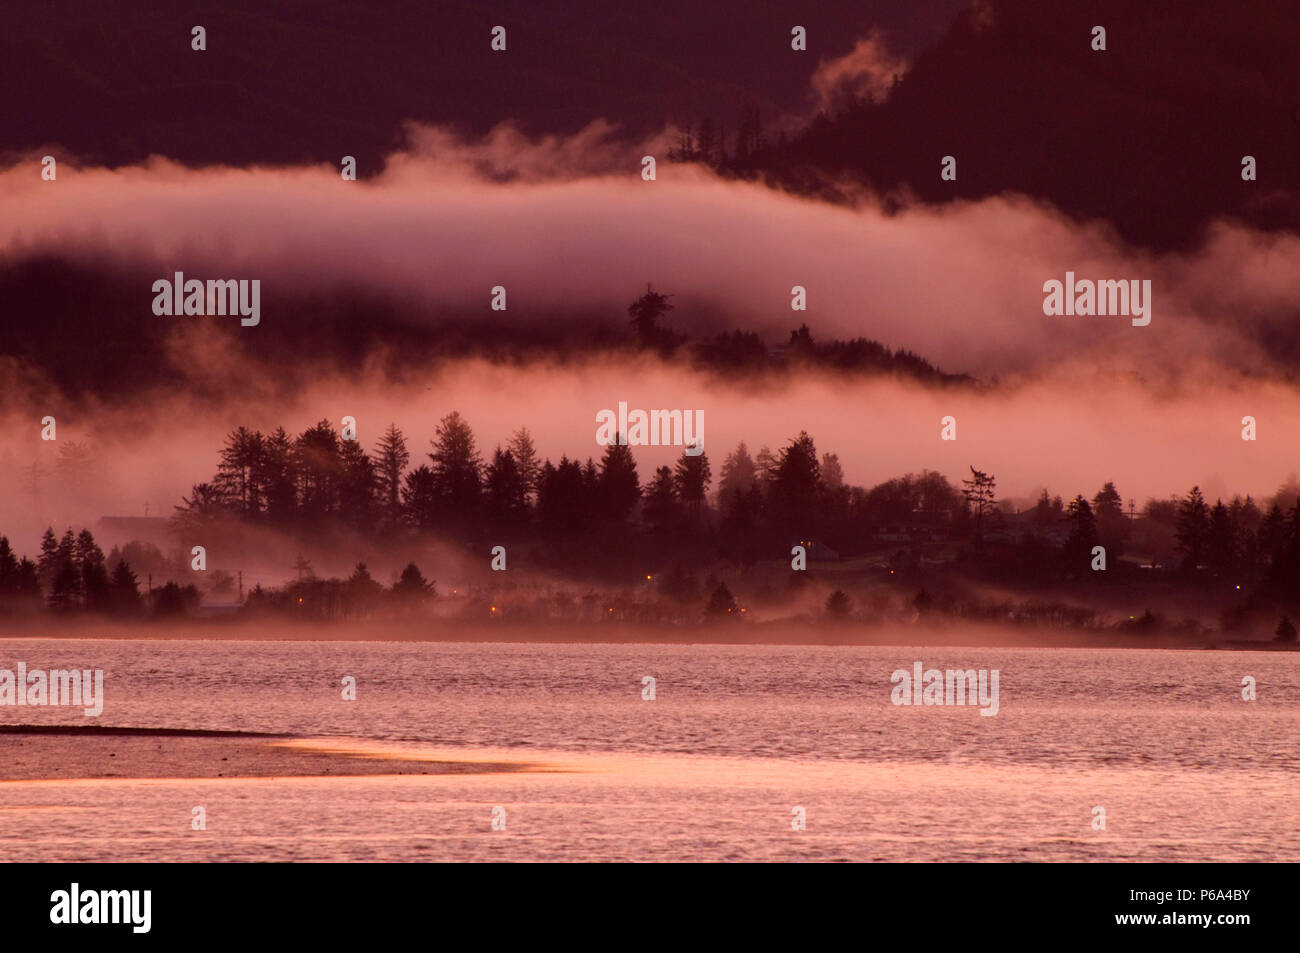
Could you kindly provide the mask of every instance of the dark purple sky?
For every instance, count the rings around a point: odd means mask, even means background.
[[[7,10],[0,45],[0,149],[21,151],[56,144],[96,162],[121,165],[155,153],[195,163],[303,162],[356,154],[363,175],[375,170],[384,154],[400,145],[404,120],[454,124],[467,132],[482,133],[504,120],[519,120],[533,133],[572,133],[599,116],[622,125],[634,136],[713,113],[729,125],[742,107],[757,106],[768,116],[809,112],[809,80],[819,61],[843,55],[874,28],[881,28],[908,57],[936,37],[968,0],[819,0],[815,4],[753,0],[661,0],[645,5],[597,0],[495,0],[491,2],[335,0],[270,4],[257,0],[229,0],[214,5],[167,1],[135,4],[54,0]],[[794,56],[789,49],[790,28],[798,23],[809,30],[809,53]],[[506,25],[509,43],[505,56],[489,51],[490,29]],[[207,29],[208,49],[200,55],[190,49],[190,28],[197,24]]]

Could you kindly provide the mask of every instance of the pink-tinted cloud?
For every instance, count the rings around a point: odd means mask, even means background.
[[[850,97],[864,98],[869,96],[879,103],[888,98],[895,77],[901,77],[908,68],[907,60],[891,51],[882,32],[876,28],[867,37],[857,39],[853,49],[842,56],[822,61],[812,76],[811,83],[819,108],[831,111]]]
[[[521,149],[518,131],[507,128],[477,143],[460,142],[437,130],[418,131],[416,149],[393,156],[383,174],[371,181],[343,182],[334,167],[187,170],[161,159],[119,170],[62,168],[58,182],[43,182],[28,163],[0,173],[0,254],[47,251],[147,267],[162,277],[179,268],[199,277],[261,277],[265,295],[361,287],[440,311],[483,312],[485,320],[529,321],[553,313],[605,314],[620,322],[628,302],[647,280],[676,295],[675,322],[696,333],[702,321],[763,329],[776,337],[805,321],[820,335],[866,336],[916,351],[946,368],[986,375],[1020,372],[1092,351],[1103,361],[1146,372],[1171,354],[1200,353],[1252,368],[1268,363],[1251,331],[1300,307],[1296,236],[1259,234],[1224,224],[1197,254],[1155,257],[1126,248],[1102,225],[1081,225],[1027,199],[1014,196],[886,214],[867,196],[856,207],[836,206],[663,161],[662,145],[614,146],[603,127],[594,126],[577,141],[543,140]],[[1154,298],[1152,324],[1139,330],[1121,318],[1048,318],[1042,313],[1043,283],[1068,271],[1081,277],[1151,279]],[[560,174],[587,145],[603,174]],[[658,181],[642,181],[638,153],[659,149]],[[499,284],[509,289],[509,312],[489,312],[489,290]],[[790,311],[794,285],[807,288],[808,312]],[[167,322],[148,310],[153,295],[142,287],[141,321]]]
[[[344,378],[322,371],[310,386],[285,394],[272,368],[210,334],[212,318],[157,318],[148,281],[140,282],[140,318],[169,339],[169,359],[193,385],[125,404],[72,406],[32,376],[23,399],[8,394],[2,441],[5,531],[32,536],[45,525],[174,504],[192,483],[210,478],[223,435],[237,425],[300,430],[319,420],[356,415],[367,447],[390,420],[405,428],[418,454],[442,415],[457,408],[471,421],[486,452],[520,426],[532,427],[544,455],[596,456],[595,413],[624,399],[632,406],[702,409],[714,470],[737,440],[777,447],[803,429],[841,457],[847,480],[865,485],[927,467],[959,479],[971,463],[996,474],[1004,494],[1093,492],[1108,478],[1139,501],[1201,484],[1212,493],[1269,493],[1299,463],[1300,405],[1295,388],[1259,342],[1261,328],[1284,328],[1300,309],[1300,238],[1220,224],[1197,252],[1157,256],[1127,248],[1103,224],[1077,224],[1043,205],[1015,196],[886,214],[867,195],[855,206],[835,206],[662,161],[663,141],[621,147],[597,124],[577,139],[528,140],[509,126],[470,143],[441,130],[421,129],[375,180],[344,183],[335,167],[189,170],[161,159],[119,170],[61,167],[57,182],[42,182],[32,160],[0,173],[0,254],[13,258],[46,251],[168,276],[179,266],[192,276],[263,278],[264,289],[319,293],[358,287],[420,305],[432,322],[443,312],[482,313],[484,322],[598,313],[621,325],[629,302],[649,279],[676,296],[670,323],[698,335],[722,325],[765,329],[773,343],[804,321],[821,337],[863,335],[915,351],[946,368],[1002,378],[992,390],[933,389],[889,379],[855,381],[815,374],[735,385],[648,358],[505,368],[474,360],[439,365],[417,383],[389,381],[378,369]],[[1151,279],[1153,322],[1143,329],[1117,317],[1054,318],[1043,315],[1043,282],[1071,270],[1081,277]],[[97,446],[106,471],[95,492],[26,497],[22,473],[35,460],[52,467],[57,446],[39,441],[39,418],[47,412],[60,417],[60,437]],[[643,477],[677,451],[649,448],[637,451]],[[958,417],[958,442],[939,441],[939,417]],[[642,181],[639,158],[659,154],[658,181]],[[489,289],[507,286],[509,311],[489,311]],[[1259,441],[1239,439],[1244,414],[1259,420]],[[808,288],[808,312],[790,310],[793,285]],[[262,327],[278,319],[264,306]]]

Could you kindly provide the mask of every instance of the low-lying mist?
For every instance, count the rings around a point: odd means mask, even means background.
[[[413,127],[408,150],[390,156],[383,173],[367,181],[343,181],[337,167],[185,169],[162,158],[120,169],[61,167],[56,182],[41,181],[36,156],[0,174],[0,257],[11,260],[43,254],[129,267],[140,276],[138,319],[162,329],[185,320],[152,315],[150,281],[181,271],[191,278],[261,278],[268,306],[258,333],[276,322],[275,298],[359,289],[422,307],[431,326],[445,313],[478,313],[484,322],[518,327],[553,315],[602,313],[617,321],[647,280],[675,296],[672,320],[684,329],[746,327],[781,335],[804,320],[825,337],[865,336],[915,351],[943,367],[984,376],[1028,372],[1081,356],[1100,365],[1145,371],[1200,354],[1237,369],[1276,371],[1271,354],[1295,355],[1294,317],[1300,305],[1300,238],[1220,224],[1196,253],[1155,255],[1128,247],[1103,223],[1078,223],[1039,203],[1015,195],[939,207],[916,204],[888,214],[866,193],[855,206],[833,205],[666,160],[668,133],[643,143],[625,144],[600,122],[576,137],[531,140],[510,128],[470,142],[440,128]],[[1150,279],[1153,287],[1152,324],[1136,329],[1123,317],[1048,318],[1043,314],[1043,283],[1069,272],[1088,279]],[[658,156],[656,181],[641,179],[641,154]],[[508,289],[508,311],[490,311],[491,288]],[[807,312],[791,312],[791,288],[807,288]],[[25,320],[40,320],[39,307],[25,303]]]
[[[467,142],[442,129],[413,128],[409,146],[369,181],[344,182],[335,167],[186,169],[162,159],[119,169],[60,167],[57,181],[42,182],[34,158],[0,173],[0,262],[10,265],[48,255],[139,279],[138,323],[158,348],[141,360],[133,387],[67,393],[29,353],[1,354],[0,527],[19,551],[33,552],[43,528],[90,525],[104,515],[168,515],[193,484],[210,479],[225,435],[238,426],[297,433],[318,421],[356,417],[360,442],[369,450],[390,421],[404,429],[419,464],[437,421],[454,408],[466,416],[484,456],[521,426],[531,429],[541,457],[599,458],[595,414],[619,406],[700,410],[713,473],[737,442],[777,449],[803,430],[840,459],[847,482],[868,486],[907,472],[935,469],[957,482],[972,465],[997,477],[1000,498],[1027,499],[1044,487],[1067,498],[1113,480],[1127,501],[1181,494],[1198,483],[1209,497],[1271,493],[1300,463],[1300,401],[1285,358],[1298,347],[1294,319],[1300,308],[1300,239],[1221,224],[1197,253],[1156,256],[1124,246],[1104,223],[1078,223],[1020,196],[886,212],[867,194],[854,207],[835,206],[663,160],[664,137],[628,146],[599,123],[577,137],[530,140],[514,129]],[[774,346],[805,322],[818,338],[862,336],[913,350],[948,371],[975,373],[988,387],[934,387],[900,377],[848,375],[808,367],[786,374],[725,377],[649,352],[587,348],[556,361],[541,353],[496,360],[534,322],[603,314],[614,333],[627,334],[627,307],[649,281],[674,297],[665,325],[696,338],[727,328],[756,329]],[[330,329],[279,326],[274,301],[359,293],[399,305],[431,355],[394,372],[382,344],[319,343]],[[261,278],[266,292],[261,326],[241,329],[233,318],[154,316],[150,280],[179,271],[198,278]],[[1152,280],[1152,324],[1134,328],[1126,317],[1045,317],[1042,285],[1069,270],[1081,277]],[[108,355],[119,344],[97,324],[99,302],[87,299],[59,348]],[[475,356],[438,354],[444,320],[479,313],[486,331]],[[681,454],[679,446],[635,449],[641,482]],[[40,300],[0,301],[8,321],[43,324]],[[639,177],[642,150],[660,155],[656,182]],[[490,311],[490,288],[507,288],[508,311]],[[790,310],[794,285],[807,288],[808,311]],[[939,439],[944,416],[956,417],[956,441]],[[57,420],[57,440],[40,439],[46,415]],[[1258,440],[1240,437],[1245,416],[1257,420]],[[70,441],[78,444],[75,467],[58,465]],[[283,346],[301,335],[302,356]]]
[[[1199,379],[1155,388],[1134,377],[1076,365],[990,389],[938,388],[886,377],[851,379],[827,372],[728,381],[649,356],[616,359],[594,355],[577,363],[504,366],[479,358],[440,364],[423,379],[392,381],[377,373],[325,374],[295,394],[272,398],[255,385],[246,397],[233,390],[222,400],[195,399],[182,391],[156,394],[127,403],[63,409],[58,398],[5,412],[0,447],[0,490],[5,501],[0,530],[29,552],[46,525],[88,525],[105,515],[164,515],[197,483],[211,480],[225,436],[238,426],[296,434],[325,418],[338,428],[344,415],[356,418],[359,443],[370,451],[390,422],[407,434],[414,465],[424,461],[438,420],[458,409],[473,427],[479,451],[487,456],[519,427],[529,427],[542,457],[600,458],[596,414],[623,401],[630,407],[702,410],[705,451],[717,472],[723,458],[742,439],[754,454],[764,445],[776,450],[806,429],[820,451],[838,454],[846,481],[867,487],[910,471],[936,470],[956,483],[973,466],[996,475],[1001,498],[1029,498],[1045,487],[1059,495],[1091,494],[1112,479],[1126,499],[1165,498],[1199,484],[1210,499],[1248,493],[1263,499],[1299,466],[1300,406],[1293,386],[1265,379],[1225,379],[1207,365]],[[641,482],[680,456],[682,447],[634,447]],[[86,447],[90,457],[61,487],[59,459],[69,441]],[[253,380],[274,378],[275,368],[244,363],[237,373]],[[1258,420],[1258,440],[1241,440],[1242,416]],[[41,440],[42,417],[55,416],[58,440]],[[956,417],[956,441],[941,440],[941,417]]]

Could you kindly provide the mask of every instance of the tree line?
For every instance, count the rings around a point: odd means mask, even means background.
[[[520,428],[484,460],[469,423],[455,410],[441,419],[422,459],[415,463],[402,429],[391,423],[370,453],[323,421],[292,438],[282,427],[268,434],[241,428],[229,434],[213,480],[195,486],[175,515],[182,536],[197,539],[229,520],[312,535],[344,528],[384,541],[435,534],[471,547],[526,542],[570,560],[569,567],[606,566],[616,571],[630,562],[747,563],[788,553],[791,542],[813,536],[845,557],[878,549],[882,535],[910,544],[926,540],[969,543],[969,550],[997,568],[1032,568],[1029,577],[1088,578],[1094,546],[1105,546],[1109,571],[1119,571],[1123,556],[1135,552],[1186,580],[1199,577],[1260,586],[1276,596],[1300,578],[1300,501],[1281,492],[1265,510],[1250,496],[1207,502],[1198,486],[1176,500],[1149,500],[1141,511],[1125,512],[1123,498],[1112,481],[1089,499],[1080,493],[1066,503],[1044,491],[1030,514],[1014,514],[997,498],[996,477],[971,467],[971,476],[956,487],[939,473],[908,474],[869,488],[847,485],[836,453],[820,453],[806,431],[775,452],[764,446],[754,455],[743,441],[724,457],[714,489],[713,465],[707,453],[686,455],[642,477],[630,446],[607,445],[599,458],[541,460],[528,429]]]
[[[203,595],[196,585],[175,582],[186,570],[183,559],[167,559],[154,547],[133,542],[122,549],[114,546],[107,558],[88,528],[76,533],[69,527],[60,538],[47,527],[38,560],[17,556],[7,537],[0,535],[0,611],[24,613],[44,608],[59,614],[82,612],[97,615],[125,617],[191,615],[199,606]],[[304,594],[311,595],[310,614],[320,616],[367,615],[385,606],[409,608],[437,595],[434,583],[427,581],[414,563],[409,564],[390,588],[373,579],[364,563],[359,563],[348,580],[318,580],[306,560],[299,560],[304,571],[296,582],[278,589],[252,588],[245,604],[250,610],[286,608],[304,603]],[[128,559],[134,559],[159,571],[161,584],[142,593],[140,579]],[[214,574],[215,589],[224,587],[223,572]]]
[[[122,553],[115,547],[107,558],[88,528],[76,533],[69,527],[60,538],[48,527],[42,539],[39,557],[35,561],[26,556],[18,559],[7,537],[0,535],[0,610],[30,612],[43,607],[58,613],[84,611],[101,615],[136,615],[147,610],[159,615],[179,614],[197,608],[201,594],[193,584],[183,586],[171,580],[146,594],[140,592],[139,579]]]
[[[266,527],[311,544],[395,550],[435,537],[485,560],[492,545],[510,546],[513,568],[528,560],[596,578],[627,579],[629,572],[661,571],[665,581],[697,571],[790,557],[792,544],[807,543],[812,558],[883,553],[897,569],[914,568],[922,558],[960,564],[964,571],[1014,584],[1097,585],[1133,576],[1137,566],[1126,555],[1144,558],[1173,583],[1214,587],[1289,605],[1300,598],[1300,490],[1288,486],[1264,507],[1249,496],[1209,502],[1197,486],[1180,498],[1149,500],[1139,512],[1109,481],[1090,499],[1079,493],[1067,503],[1044,490],[1033,509],[1019,514],[998,498],[996,477],[975,468],[956,487],[940,473],[907,474],[868,488],[846,484],[837,454],[820,451],[805,431],[777,450],[751,451],[743,440],[723,458],[716,480],[708,453],[687,455],[642,476],[631,446],[609,445],[598,458],[540,458],[529,430],[520,428],[484,458],[468,421],[455,410],[443,417],[418,461],[400,427],[390,423],[370,452],[323,420],[292,437],[282,426],[268,433],[239,427],[227,436],[212,479],[194,486],[171,518],[182,552],[199,543],[215,552],[250,527]],[[0,602],[37,602],[57,611],[124,612],[195,604],[199,592],[174,580],[185,579],[186,565],[135,541],[105,557],[89,530],[57,536],[47,529],[37,561],[17,557],[7,539],[0,538]],[[349,592],[393,594],[360,566]],[[433,592],[413,563],[397,592]],[[164,595],[140,594],[141,572],[158,573]],[[1092,572],[1094,546],[1106,548],[1107,572]]]

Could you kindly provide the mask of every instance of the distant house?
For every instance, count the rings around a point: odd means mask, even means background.
[[[840,558],[839,553],[812,537],[793,540],[791,544],[792,549],[795,545],[804,546],[808,559],[814,561],[834,561]]]

